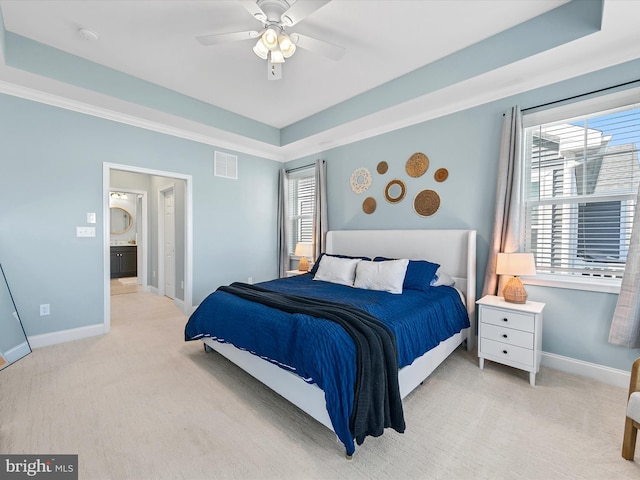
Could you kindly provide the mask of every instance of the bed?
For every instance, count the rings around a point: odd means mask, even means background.
[[[344,310],[350,311],[351,307],[393,324],[390,328],[397,338],[397,393],[400,399],[405,397],[427,378],[456,348],[465,343],[468,350],[473,349],[475,337],[475,284],[476,232],[472,230],[347,230],[327,232],[325,254],[342,258],[359,257],[380,260],[410,259],[414,265],[423,260],[439,265],[438,273],[443,273],[455,282],[454,286],[432,287],[420,293],[405,289],[401,295],[315,281],[312,274],[308,274],[261,283],[254,287],[242,284],[221,287],[206,298],[191,316],[185,329],[185,340],[202,340],[207,350],[215,350],[334,432],[345,447],[348,459],[355,452],[352,414],[360,403],[355,396],[353,385],[360,385],[360,365],[351,367],[341,355],[354,355],[355,348],[339,325],[331,322],[309,322],[306,313],[284,312],[270,304],[255,304],[253,295],[295,295],[279,299],[283,306],[299,299],[344,302]],[[428,339],[411,324],[414,310],[392,310],[405,304],[428,304],[422,294],[451,304],[451,314],[439,306],[420,309],[415,325],[438,323],[439,340]],[[423,315],[463,317],[465,324],[458,318],[425,322]],[[328,352],[321,362],[314,352],[324,350],[327,343]],[[384,416],[388,417],[388,403],[387,399]],[[323,328],[318,333],[307,328]],[[307,361],[322,364],[306,366]],[[367,435],[380,435],[367,429]],[[364,438],[358,438],[356,443],[361,444]],[[400,431],[392,422],[388,425]]]

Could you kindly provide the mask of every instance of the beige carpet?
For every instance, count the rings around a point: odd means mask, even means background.
[[[111,295],[118,295],[132,293],[136,293],[139,289],[137,283],[137,278],[131,278],[111,279],[110,284],[110,291]]]
[[[489,362],[481,372],[473,355],[457,350],[431,377],[405,400],[406,433],[388,432],[380,438],[368,438],[351,461],[344,460],[344,449],[331,432],[215,353],[206,354],[199,342],[183,342],[184,317],[169,300],[145,292],[112,297],[112,332],[106,335],[40,349],[0,372],[0,453],[78,453],[80,479],[461,479],[640,479],[640,464],[623,460],[620,455],[626,391],[544,368],[536,378],[537,387],[529,386],[528,374]]]

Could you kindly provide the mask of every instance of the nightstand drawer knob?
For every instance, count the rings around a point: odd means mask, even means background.
[[[508,351],[506,350],[501,351],[504,353],[502,354],[506,354],[504,355],[508,354]]]
[[[508,318],[503,318],[503,320],[504,322],[508,322]]]
[[[508,335],[507,334],[503,334],[502,337],[506,339],[508,338]]]

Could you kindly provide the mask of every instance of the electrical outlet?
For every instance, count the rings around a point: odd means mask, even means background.
[[[155,278],[156,278],[156,271],[153,271],[152,273],[152,277]]]
[[[248,279],[247,283],[249,284],[253,284],[253,279],[252,277],[248,277]]]
[[[45,316],[50,315],[50,304],[41,304],[40,307],[40,316]]]

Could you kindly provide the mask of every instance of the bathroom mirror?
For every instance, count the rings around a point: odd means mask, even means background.
[[[0,282],[0,370],[31,353],[31,349],[27,337],[20,319],[3,270],[0,264],[0,271],[1,275]]]
[[[133,219],[130,213],[125,209],[121,207],[112,206],[110,209],[110,234],[122,234],[126,232],[131,228],[133,223]]]

